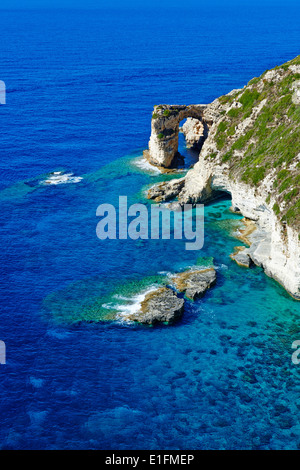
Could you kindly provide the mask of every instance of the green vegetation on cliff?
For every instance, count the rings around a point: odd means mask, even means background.
[[[218,99],[223,108],[219,111],[222,119],[216,130],[215,137],[215,142],[218,152],[210,154],[210,158],[217,158],[229,165],[230,174],[233,178],[240,179],[244,182],[258,187],[266,177],[270,176],[271,186],[266,202],[269,203],[272,198],[276,200],[273,209],[280,219],[294,226],[300,226],[300,99],[300,55],[293,60],[264,73],[259,77],[253,79],[242,89]]]

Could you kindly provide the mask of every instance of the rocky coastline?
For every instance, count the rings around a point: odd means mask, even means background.
[[[161,183],[149,190],[148,197],[158,202],[173,201],[182,206],[187,203],[207,203],[226,194],[232,197],[232,211],[241,213],[252,226],[252,231],[247,235],[249,247],[239,247],[232,256],[239,265],[249,267],[252,263],[263,268],[266,274],[280,283],[295,299],[300,300],[300,240],[299,236],[300,220],[300,136],[299,132],[300,110],[300,55],[293,60],[266,72],[261,76],[250,81],[248,85],[219,98],[208,105],[174,106],[163,105],[155,107],[152,119],[152,130],[149,145],[149,159],[153,164],[168,168],[177,154],[179,125],[182,119],[188,118],[182,129],[186,137],[189,145],[199,145],[200,151],[199,160],[184,178]]]

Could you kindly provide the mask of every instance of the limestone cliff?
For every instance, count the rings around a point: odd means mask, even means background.
[[[233,208],[248,218],[256,221],[258,229],[254,237],[250,255],[252,260],[263,267],[268,275],[276,279],[295,297],[300,299],[300,243],[299,239],[300,211],[300,55],[292,61],[265,72],[258,78],[254,78],[243,89],[235,90],[202,108],[198,120],[209,124],[209,132],[200,152],[199,161],[187,174],[178,194],[178,200],[181,204],[203,202],[210,200],[225,192],[231,194]],[[194,139],[198,139],[199,129],[195,120],[187,126],[190,140],[194,141],[191,127],[195,126]]]

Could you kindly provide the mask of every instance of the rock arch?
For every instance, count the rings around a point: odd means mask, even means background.
[[[174,159],[178,153],[178,143],[179,125],[182,120],[186,118],[194,118],[203,121],[203,113],[207,106],[208,105],[198,105],[159,105],[154,107],[154,111],[152,115],[151,135],[149,143],[149,148],[148,157],[151,163],[159,166],[168,167],[172,166]]]

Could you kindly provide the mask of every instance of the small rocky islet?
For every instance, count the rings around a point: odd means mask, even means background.
[[[300,300],[300,151],[300,55],[294,59],[265,72],[259,77],[255,77],[245,86],[218,98],[208,105],[159,105],[154,107],[149,148],[144,155],[154,165],[165,168],[171,168],[178,157],[178,137],[180,130],[184,133],[188,146],[200,149],[199,160],[183,178],[161,182],[148,190],[148,198],[158,203],[169,202],[169,208],[176,210],[186,204],[208,203],[226,195],[232,198],[232,211],[243,215],[245,224],[252,224],[252,229],[244,243],[249,247],[237,247],[231,258],[243,267],[249,267],[253,264],[262,267],[267,275],[280,283],[293,298]],[[180,129],[180,120],[187,118],[186,123]]]

